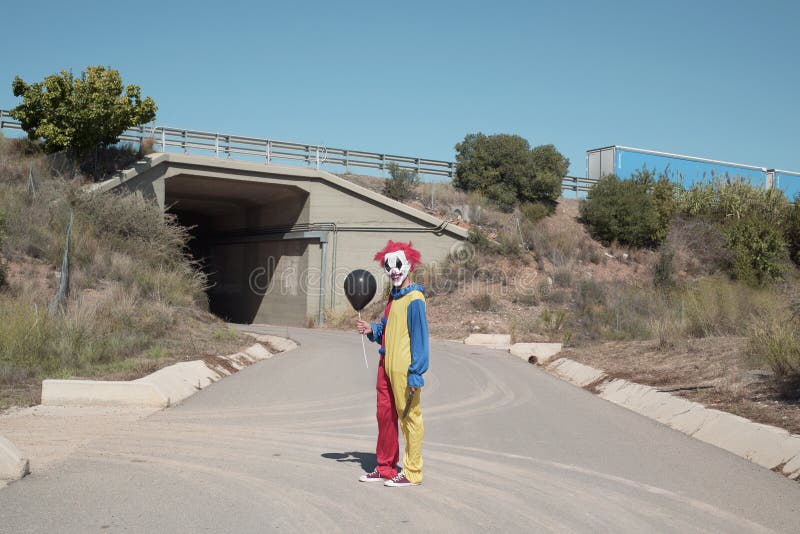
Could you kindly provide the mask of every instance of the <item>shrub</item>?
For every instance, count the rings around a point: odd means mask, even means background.
[[[788,206],[785,213],[784,237],[787,244],[789,257],[796,265],[800,266],[800,195],[795,197],[794,202]]]
[[[541,202],[527,202],[520,205],[520,211],[525,220],[530,223],[536,223],[551,214],[552,211],[550,207]]]
[[[487,136],[481,133],[467,135],[462,142],[456,145],[457,170],[453,183],[456,188],[466,191],[479,191],[496,202],[503,210],[509,210],[520,203],[531,202],[540,202],[553,209],[561,192],[561,183],[569,167],[569,160],[559,153],[553,145],[543,145],[531,149],[528,141],[517,135],[500,134]]]
[[[582,280],[578,286],[578,290],[576,294],[575,307],[580,314],[589,313],[593,310],[606,305],[607,299],[606,289],[604,285],[598,283],[592,280]]]
[[[788,202],[783,192],[777,189],[768,189],[754,186],[742,179],[736,178],[717,179],[711,181],[696,184],[687,190],[679,190],[677,196],[677,208],[679,212],[695,217],[700,217],[707,221],[720,222],[739,220],[748,216],[753,216],[782,228]]]
[[[655,247],[665,239],[674,210],[673,186],[665,176],[656,180],[653,172],[643,169],[624,181],[613,175],[608,175],[592,186],[585,199],[580,203],[580,217],[592,236],[607,244],[616,241],[622,244],[637,247]]]
[[[570,265],[576,260],[595,263],[600,263],[602,259],[599,246],[584,232],[575,232],[573,227],[569,227],[551,219],[544,219],[535,224],[526,221],[522,222],[520,229],[525,247],[534,252],[539,259],[548,259],[554,266],[558,267]]]
[[[719,224],[684,215],[678,215],[670,227],[667,238],[663,245],[673,251],[673,267],[675,274],[682,273],[692,276],[712,275],[721,272],[729,272],[733,263],[732,253],[726,248],[726,239]]]
[[[492,296],[488,293],[482,293],[475,296],[470,299],[470,303],[475,311],[490,311],[494,306],[494,302]]]
[[[573,281],[573,274],[571,269],[566,267],[562,267],[555,270],[553,276],[553,280],[556,286],[563,288],[567,288],[571,286]]]
[[[383,194],[395,200],[402,201],[406,200],[412,197],[420,181],[419,174],[414,171],[400,168],[398,164],[392,163],[387,166],[391,177],[386,180],[384,185]]]
[[[653,271],[653,277],[654,285],[661,287],[668,287],[674,285],[675,281],[675,270],[674,265],[675,251],[668,245],[661,247]]]
[[[772,313],[761,317],[749,327],[747,356],[751,363],[760,367],[766,365],[774,372],[775,377],[787,396],[794,398],[800,397],[800,333],[800,322],[794,317]]]
[[[530,291],[516,291],[512,299],[512,303],[519,304],[525,306],[534,306],[538,305],[539,301],[539,297],[535,291],[528,290]]]
[[[726,238],[726,246],[733,256],[732,276],[750,285],[762,285],[781,278],[785,272],[788,256],[787,248],[781,228],[777,227],[761,218],[751,215],[740,219],[731,221],[724,225],[723,232]]]
[[[796,228],[800,231],[800,214],[795,206],[790,206],[781,190],[756,187],[741,179],[726,178],[696,185],[679,195],[678,208],[684,214],[698,218],[708,224],[714,225],[724,240],[725,248],[728,252],[727,269],[732,276],[751,285],[762,285],[781,278],[786,270],[787,259],[791,258],[795,250]]]

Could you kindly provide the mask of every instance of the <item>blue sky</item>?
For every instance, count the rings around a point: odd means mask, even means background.
[[[19,103],[11,92],[11,80],[17,74],[30,83],[65,68],[78,73],[88,65],[102,64],[118,69],[126,83],[136,83],[159,104],[157,124],[355,149],[451,160],[455,144],[472,132],[520,134],[534,144],[554,143],[571,161],[570,174],[584,176],[586,149],[618,144],[800,171],[800,76],[799,3],[790,1],[686,2],[519,2],[417,1],[394,2],[188,2],[50,2],[16,2],[3,6],[4,25],[0,38],[0,107],[7,109]]]

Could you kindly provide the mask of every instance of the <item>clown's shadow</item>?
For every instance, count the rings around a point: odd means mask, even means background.
[[[377,464],[376,453],[354,452],[350,452],[336,453],[330,452],[321,454],[322,457],[340,462],[352,462],[359,463],[362,469],[366,472],[371,472]]]

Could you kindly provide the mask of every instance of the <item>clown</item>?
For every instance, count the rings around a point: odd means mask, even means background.
[[[358,332],[381,345],[377,384],[377,410],[378,436],[376,450],[377,466],[374,471],[359,478],[363,482],[383,481],[386,486],[398,487],[419,485],[422,480],[422,442],[424,429],[420,404],[421,389],[424,384],[423,374],[428,370],[429,342],[424,290],[422,286],[412,283],[408,276],[420,263],[420,253],[409,243],[397,243],[391,241],[373,257],[384,269],[393,286],[382,319],[376,323],[357,321]],[[399,459],[398,418],[405,442],[403,471],[398,472],[396,467]]]

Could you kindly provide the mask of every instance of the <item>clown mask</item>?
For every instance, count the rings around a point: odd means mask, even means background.
[[[403,284],[409,273],[411,268],[411,264],[407,259],[404,251],[400,250],[400,251],[389,252],[384,257],[384,268],[394,287],[398,287]]]

